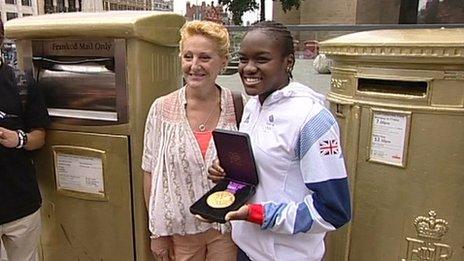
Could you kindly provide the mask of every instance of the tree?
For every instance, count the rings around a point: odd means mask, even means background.
[[[257,4],[256,0],[219,0],[219,3],[224,5],[228,7],[228,10],[232,12],[233,16],[232,20],[235,25],[242,25],[242,17],[245,12],[249,11],[253,11],[260,7],[260,21],[265,20],[265,0],[260,0],[260,5]],[[278,0],[281,2],[282,10],[285,12],[290,11],[294,6],[297,10],[299,8],[302,0]],[[277,0],[272,0],[275,1]]]
[[[280,0],[282,8],[283,11],[285,12],[290,11],[294,6],[297,9],[299,9],[301,2],[301,1],[305,1],[303,0]],[[272,0],[274,1],[276,0]]]
[[[219,3],[225,5],[232,14],[232,20],[235,25],[241,25],[242,23],[242,17],[244,13],[248,11],[252,11],[258,8],[258,4],[257,4],[256,0],[219,0]]]
[[[264,21],[265,19],[265,0],[260,0],[260,21]]]

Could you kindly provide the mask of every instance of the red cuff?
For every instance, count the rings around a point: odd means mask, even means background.
[[[247,221],[261,225],[263,224],[264,220],[264,209],[263,205],[259,204],[252,204],[248,205],[248,216]]]

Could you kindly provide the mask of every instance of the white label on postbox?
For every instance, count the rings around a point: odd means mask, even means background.
[[[382,112],[374,111],[372,119],[371,144],[370,149],[370,156],[369,160],[398,166],[404,166],[405,158],[405,144],[409,123],[408,114],[394,113]]]
[[[100,196],[104,196],[103,164],[101,158],[75,155],[62,153],[57,153],[56,158],[56,167],[57,186],[58,190],[62,189],[79,192],[86,193],[96,194]]]

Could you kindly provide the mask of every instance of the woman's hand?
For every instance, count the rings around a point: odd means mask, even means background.
[[[224,169],[221,167],[218,159],[215,159],[213,162],[212,166],[209,167],[208,172],[208,180],[209,178],[212,182],[217,183],[223,179],[224,179],[225,175]]]
[[[163,261],[169,261],[174,260],[173,244],[171,236],[164,236],[160,237],[151,239],[151,249],[152,253],[156,258],[156,260]]]
[[[243,205],[243,206],[238,209],[239,210],[229,212],[226,214],[225,219],[226,221],[235,220],[247,220],[248,218],[249,209],[248,205]]]
[[[214,221],[206,219],[207,218],[204,218],[201,216],[197,214],[196,216],[195,214],[195,218],[199,219],[201,222],[209,223],[213,223]]]

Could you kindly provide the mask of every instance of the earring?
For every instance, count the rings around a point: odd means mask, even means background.
[[[286,72],[289,73],[293,70],[292,69],[290,66],[286,68]]]

